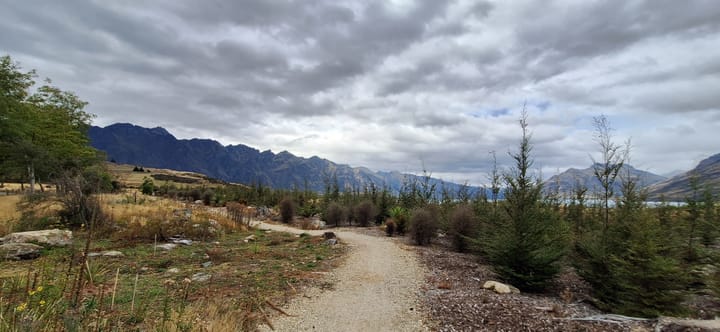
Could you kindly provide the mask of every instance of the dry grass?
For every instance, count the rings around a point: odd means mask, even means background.
[[[78,253],[66,248],[48,249],[37,261],[4,261],[0,270],[0,294],[4,294],[0,306],[0,325],[36,330],[61,328],[66,316],[78,327],[107,330],[220,331],[252,330],[256,324],[263,324],[265,315],[270,313],[274,304],[279,305],[304,285],[317,282],[317,272],[331,269],[344,251],[339,246],[331,247],[324,245],[322,237],[298,237],[289,234],[249,230],[222,215],[223,209],[200,206],[138,194],[137,204],[131,193],[100,195],[100,202],[106,214],[120,226],[113,234],[93,241],[90,251],[120,250],[124,257],[95,257],[90,259],[85,268],[78,268]],[[179,218],[187,227],[185,235],[194,240],[191,246],[180,246],[168,251],[154,247],[152,225],[172,227]],[[69,316],[64,312],[56,312],[53,308],[67,308],[72,298],[72,282],[79,271],[91,275],[93,282],[85,281],[81,294],[80,309],[68,309]],[[114,237],[131,227],[151,235],[132,241]],[[45,306],[29,300],[27,289],[44,286],[43,299],[49,304]],[[210,225],[219,230],[207,238],[193,236],[192,232]],[[116,270],[119,274],[114,309],[109,311]],[[85,233],[77,231],[74,248],[83,247]],[[206,281],[188,281],[199,273],[212,276]],[[14,206],[7,197],[1,197],[5,206]],[[253,241],[244,241],[252,234]],[[53,206],[49,202],[44,211]],[[26,305],[22,312],[16,309]]]
[[[167,175],[184,179],[185,180],[191,183],[180,183],[172,181],[162,181],[154,180],[155,184],[158,185],[166,183],[181,186],[198,186],[213,187],[218,186],[218,184],[212,183],[204,175],[197,173],[171,170],[167,169],[148,168],[144,168],[145,172],[133,172],[134,165],[107,163],[106,165],[108,170],[125,186],[129,188],[139,188],[145,178],[152,178],[152,175]]]

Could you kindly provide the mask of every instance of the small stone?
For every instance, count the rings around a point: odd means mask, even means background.
[[[214,264],[210,261],[206,261],[208,262],[205,262],[201,264],[203,268],[208,268]]]
[[[170,238],[170,240],[172,243],[179,244],[188,245],[192,245],[192,240],[173,237],[174,238]]]
[[[336,236],[334,232],[324,232],[323,236],[325,240],[334,239],[336,238]]]
[[[181,271],[177,268],[171,268],[166,271],[168,273],[176,274],[180,272]]]
[[[90,257],[95,257],[99,256],[110,257],[121,257],[125,255],[122,252],[118,251],[111,250],[109,251],[98,252],[90,253],[87,255]]]
[[[191,279],[192,281],[197,282],[203,282],[207,281],[212,277],[210,274],[204,273],[200,272],[202,273],[197,273],[192,276]]]
[[[326,239],[325,244],[332,246],[337,244],[337,240],[336,238],[332,238],[327,240]]]
[[[255,235],[251,235],[247,236],[244,240],[244,242],[248,242],[255,241],[256,239]]]
[[[177,247],[177,244],[171,243],[168,243],[164,244],[159,244],[155,247],[158,249],[166,250],[168,251],[173,249]]]

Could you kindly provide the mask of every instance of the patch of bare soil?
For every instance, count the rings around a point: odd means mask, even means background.
[[[441,331],[652,331],[653,322],[625,322],[619,323],[571,320],[601,314],[601,312],[585,302],[588,297],[589,287],[569,269],[558,278],[557,285],[547,294],[499,294],[482,288],[485,281],[498,279],[489,266],[483,262],[475,255],[450,252],[447,248],[429,247],[431,248],[418,248],[420,259],[428,271],[422,298],[431,320],[437,323],[434,329]]]

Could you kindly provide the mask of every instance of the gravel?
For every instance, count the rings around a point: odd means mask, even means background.
[[[291,316],[276,315],[271,322],[276,331],[428,331],[420,302],[419,296],[425,273],[418,260],[415,250],[396,239],[357,233],[348,228],[332,229],[340,240],[350,246],[350,252],[345,263],[325,276],[333,283],[333,289],[326,290],[315,287],[298,291],[303,293],[281,308]],[[313,235],[322,235],[323,231],[303,231],[278,225],[263,223],[260,228],[297,233],[307,232]],[[260,326],[261,331],[271,330],[266,326]]]

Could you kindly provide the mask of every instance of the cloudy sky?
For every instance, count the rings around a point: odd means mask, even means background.
[[[261,150],[288,151],[305,158],[315,155],[337,162],[379,170],[420,171],[423,165],[436,176],[457,182],[484,183],[491,161],[489,151],[496,151],[500,164],[509,164],[508,152],[516,149],[520,136],[519,113],[526,102],[534,146],[535,167],[548,177],[569,167],[588,167],[598,148],[592,138],[592,118],[605,113],[611,122],[617,143],[632,138],[631,164],[659,174],[692,167],[703,158],[720,152],[720,4],[716,1],[434,1],[274,1],[270,0],[222,1],[24,1],[0,0],[0,54],[8,54],[25,69],[36,69],[40,77],[49,77],[61,88],[72,91],[90,103],[86,111],[96,114],[95,125],[128,122],[148,127],[163,126],[179,138],[213,138],[224,144],[246,144]]]

